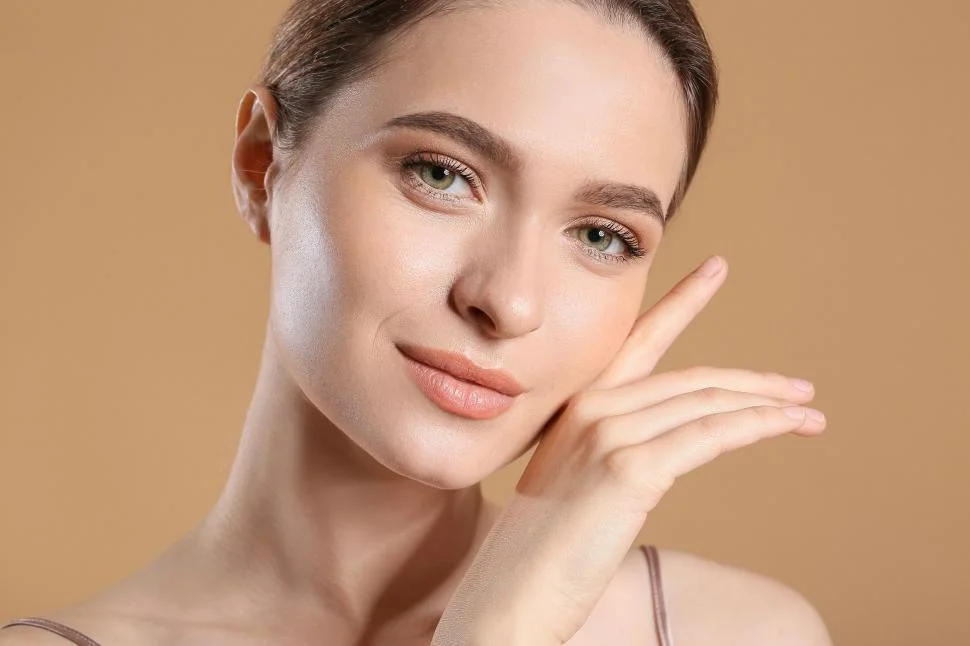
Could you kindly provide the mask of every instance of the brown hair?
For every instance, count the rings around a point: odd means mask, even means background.
[[[276,137],[282,152],[297,150],[304,141],[315,117],[326,109],[329,101],[340,88],[372,74],[382,62],[381,55],[385,43],[431,13],[486,3],[480,0],[295,0],[282,18],[260,77],[260,83],[266,86],[278,103]],[[667,55],[680,80],[688,115],[688,154],[681,180],[668,208],[667,219],[673,216],[694,176],[707,139],[717,101],[717,69],[707,40],[689,0],[568,0],[598,13],[613,23],[632,20],[640,25]]]

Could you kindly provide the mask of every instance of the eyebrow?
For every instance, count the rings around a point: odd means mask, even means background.
[[[508,141],[471,119],[445,111],[426,111],[398,116],[391,119],[384,124],[383,128],[406,128],[430,131],[450,138],[466,146],[495,164],[512,172],[521,169],[521,161]],[[665,231],[667,222],[662,203],[655,191],[638,185],[594,180],[588,180],[574,193],[574,198],[587,204],[632,211],[656,220]]]

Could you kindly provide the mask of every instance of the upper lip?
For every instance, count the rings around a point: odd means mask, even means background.
[[[477,384],[512,397],[521,394],[526,389],[509,373],[500,369],[492,369],[480,367],[473,361],[460,354],[447,351],[406,344],[398,344],[398,348],[407,356],[419,362],[446,372],[459,379]]]

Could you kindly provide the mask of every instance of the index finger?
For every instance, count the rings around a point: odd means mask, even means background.
[[[658,302],[638,318],[617,354],[607,367],[594,381],[590,388],[599,389],[614,388],[648,376],[672,344],[706,306],[723,283],[727,273],[727,264],[721,256],[715,255],[681,280]]]

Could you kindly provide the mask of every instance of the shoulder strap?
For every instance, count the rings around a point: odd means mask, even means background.
[[[100,646],[97,642],[76,630],[52,620],[39,617],[28,617],[26,618],[18,619],[0,627],[2,629],[14,626],[29,626],[43,629],[62,637],[72,642],[78,646]]]
[[[656,634],[660,646],[673,646],[673,641],[670,632],[665,604],[664,600],[659,555],[655,545],[640,545],[641,549],[645,554],[649,571],[653,603]]]

